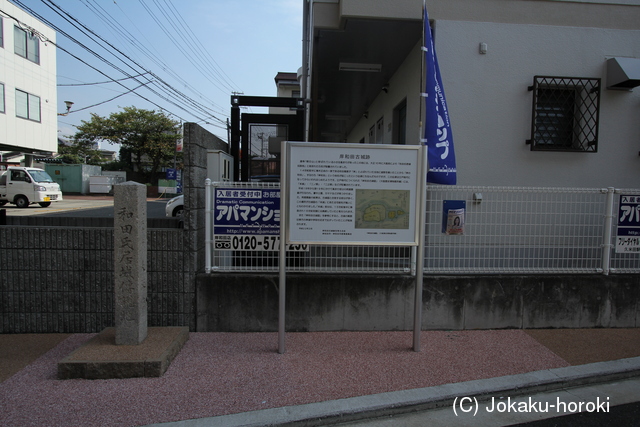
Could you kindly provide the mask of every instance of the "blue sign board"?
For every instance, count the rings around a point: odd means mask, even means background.
[[[214,241],[215,250],[254,251],[278,251],[280,247],[280,188],[215,188],[213,221]],[[309,252],[309,245],[299,244],[301,245],[286,245],[286,250],[296,252]]]
[[[169,180],[176,180],[177,178],[177,170],[172,168],[167,168],[166,171],[166,179]]]
[[[620,195],[618,218],[617,236],[616,245],[616,253],[640,253],[640,195]]]
[[[271,189],[249,188],[216,188],[214,199],[214,235],[280,235],[280,188]]]

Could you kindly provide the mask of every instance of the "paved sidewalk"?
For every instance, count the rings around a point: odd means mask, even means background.
[[[0,425],[131,426],[167,423],[178,426],[223,425],[320,425],[324,422],[384,416],[436,406],[451,406],[453,399],[470,395],[481,398],[493,395],[508,396],[584,385],[593,381],[606,383],[640,375],[640,329],[626,329],[455,331],[423,331],[421,352],[411,352],[412,332],[335,332],[287,333],[287,354],[277,354],[277,333],[193,333],[164,376],[156,379],[138,378],[123,380],[56,380],[57,363],[94,334],[50,335],[0,335],[0,364],[4,381],[0,386]],[[635,395],[640,401],[640,389]]]

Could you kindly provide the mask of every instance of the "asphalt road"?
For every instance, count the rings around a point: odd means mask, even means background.
[[[61,201],[52,203],[49,207],[44,208],[36,204],[31,205],[27,208],[21,209],[11,204],[3,205],[0,209],[6,209],[6,216],[30,216],[35,215],[51,217],[74,217],[113,218],[114,214],[113,202],[113,198],[73,198],[69,197]],[[165,208],[167,200],[147,200],[147,214],[148,218],[165,218]]]
[[[516,426],[529,427],[591,427],[614,426],[629,426],[638,425],[640,418],[640,402],[637,402],[628,404],[611,407],[609,412],[593,413],[581,413],[553,418],[522,424]]]

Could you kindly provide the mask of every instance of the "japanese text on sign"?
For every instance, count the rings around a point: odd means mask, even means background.
[[[616,253],[640,253],[640,195],[621,195],[620,199],[618,217],[618,224],[616,240]]]
[[[214,198],[214,234],[215,248],[219,250],[266,251],[278,251],[280,246],[280,188],[260,189],[248,189],[216,188]],[[308,245],[287,245],[287,251],[308,251]]]
[[[417,147],[367,146],[351,144],[337,144],[289,143],[289,162],[288,224],[290,231],[289,242],[343,243],[416,244],[415,221],[418,170],[420,163]]]

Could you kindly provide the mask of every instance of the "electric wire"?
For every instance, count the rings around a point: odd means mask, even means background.
[[[127,94],[132,92],[140,88],[146,84],[142,84],[137,87],[132,89],[127,92],[122,93],[112,98],[102,102],[92,105],[78,109],[74,109],[73,111],[69,111],[67,114],[77,113],[77,112],[85,110],[107,103]]]
[[[48,20],[18,0],[13,0],[16,4],[54,29],[79,45],[96,57],[124,74],[128,74],[105,59],[81,43]],[[52,44],[75,59],[91,68],[126,89],[129,90],[129,88],[89,63],[58,44],[48,39],[43,35],[37,33],[42,40]],[[136,92],[133,93],[162,110],[168,111],[166,108],[162,107],[156,103]],[[19,23],[21,22],[16,18],[5,13],[7,15]],[[177,116],[177,114],[171,113]]]
[[[80,31],[102,47],[96,38],[100,39],[110,47],[144,70],[145,69],[133,61],[129,58],[117,48],[85,26],[67,12],[50,0],[42,0],[47,6]],[[226,122],[212,114],[204,107],[174,88],[164,82],[160,77],[149,71],[145,70],[155,78],[163,82],[162,87],[148,78],[147,79],[147,84],[151,83],[160,89],[177,97],[182,99],[187,103],[201,112],[226,125]],[[42,17],[18,0],[14,0],[20,5],[40,19],[83,48],[99,59],[120,72],[131,77],[128,73],[113,63],[97,53],[49,21]],[[211,125],[208,121],[192,111],[188,110],[181,105],[169,99],[150,87],[149,85],[145,87],[157,96],[171,104]],[[123,59],[116,56],[116,59],[122,62],[128,67],[138,72],[131,64],[126,63]],[[77,26],[81,27],[93,35],[88,34]],[[160,108],[165,109],[154,103],[152,103]],[[143,83],[139,80],[134,78],[139,83]],[[142,98],[148,101],[150,101],[146,98]],[[171,113],[177,116],[177,114]]]
[[[167,17],[163,9],[159,10],[165,17],[170,26],[174,28],[178,38],[179,38],[184,42],[184,46],[177,45],[176,37],[169,37],[169,39],[173,45],[177,48],[194,67],[200,71],[207,70],[209,68],[206,64],[202,62],[201,54],[195,50],[189,40],[186,40],[184,34],[176,28],[174,22]],[[143,0],[139,0],[140,3],[147,12],[160,28],[167,34],[173,33],[166,27],[152,10]],[[232,92],[234,88],[229,86],[225,88],[223,82],[212,74],[210,74],[213,80],[207,79],[215,86],[222,91]],[[189,51],[192,55],[187,55],[184,51]],[[204,74],[206,78],[209,73]]]
[[[145,74],[146,74],[146,72],[131,77],[127,77],[120,79],[106,81],[100,82],[85,83],[63,84],[57,84],[57,86],[67,87],[78,86],[83,86],[96,85],[112,83],[115,81],[122,81],[137,77],[139,77]]]
[[[201,42],[199,37],[191,30],[191,26],[187,24],[187,23],[179,12],[172,3],[167,1],[168,0],[163,0],[165,4],[167,4],[170,9],[173,8],[174,14],[177,18],[182,24],[184,29],[190,33],[192,40],[200,46],[200,52],[203,52],[215,66],[221,75],[231,88],[236,88],[238,87],[219,65],[211,55],[209,51]]]
[[[84,64],[98,73],[116,83],[129,91],[133,91],[122,83],[114,79],[104,72],[58,44],[35,30],[33,30],[34,34],[36,35],[44,42],[50,43],[54,46],[78,61]],[[74,40],[73,37],[68,36],[65,32],[61,30],[31,9],[25,6],[18,0],[12,0],[17,4],[48,25],[57,30],[71,40]],[[134,91],[133,92],[134,94],[160,109],[174,115],[179,119],[183,121],[188,121],[176,113],[170,111],[154,102],[148,98]],[[196,115],[192,114],[202,122],[226,130],[227,126],[221,126],[215,123],[211,123],[206,120]],[[1,13],[12,19],[20,25],[26,25],[17,18],[2,10],[0,10]],[[92,54],[97,55],[93,51],[85,46],[85,49]],[[104,62],[108,63],[105,58],[101,58]]]
[[[75,43],[100,60],[109,65],[113,68],[134,79],[139,83],[143,84],[133,76],[130,75],[120,68],[85,45],[23,3],[19,0],[12,0],[19,6]],[[174,115],[182,121],[188,121],[174,112],[170,111],[137,92],[127,87],[123,84],[69,51],[58,44],[46,38],[45,36],[34,30],[34,33],[44,42],[49,42],[78,61],[86,65],[97,72],[131,92],[160,109]],[[163,96],[152,89],[152,92],[161,98],[175,106],[199,119],[199,122],[203,122],[221,129],[226,129],[226,123],[216,117],[214,118],[225,124],[223,126],[210,122],[206,119],[193,112],[188,110]],[[0,11],[21,25],[25,25],[18,19],[3,11]],[[153,83],[150,79],[146,84]]]
[[[217,113],[228,117],[229,113],[222,107],[215,102],[203,95],[202,91],[195,88],[181,77],[165,62],[161,59],[162,55],[155,49],[154,44],[149,41],[141,31],[139,36],[144,39],[145,43],[139,43],[133,35],[127,28],[120,24],[120,20],[115,18],[95,0],[80,0],[87,8],[123,39],[150,60],[185,87],[189,89],[201,99],[209,103]],[[131,24],[131,28],[137,28],[136,24],[132,21],[123,9],[115,2],[114,3],[122,14]],[[155,51],[155,55],[151,54],[150,50]]]
[[[91,34],[83,33],[99,45],[95,38],[96,37],[138,67],[144,69],[141,65],[134,61],[115,46],[87,27],[51,0],[42,0],[42,2],[68,22],[82,32],[78,25]],[[181,98],[195,108],[199,110],[203,113],[211,116],[221,122],[223,121],[207,110],[205,106],[199,104],[181,92],[171,86],[158,76],[152,72],[148,71],[154,78],[162,83],[162,86],[155,84],[160,89],[166,88],[174,96]],[[182,109],[182,107],[163,97],[155,91],[147,87],[152,92]],[[135,68],[122,59],[122,58],[115,57],[130,68],[135,70]],[[148,77],[149,83],[153,83]],[[118,70],[124,73],[120,68]]]

